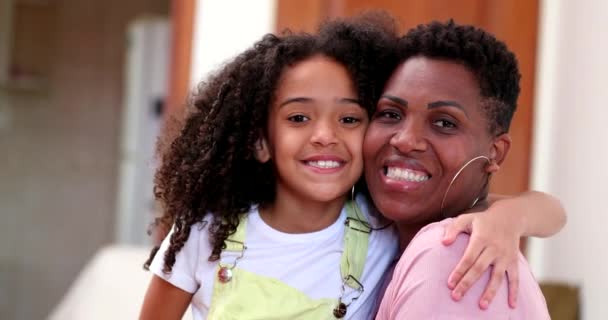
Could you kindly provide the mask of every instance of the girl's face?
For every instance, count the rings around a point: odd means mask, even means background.
[[[287,68],[279,80],[269,115],[267,139],[264,149],[275,166],[277,174],[277,195],[286,194],[292,199],[321,202],[333,201],[345,195],[359,178],[363,170],[362,151],[362,143],[369,119],[366,111],[359,105],[356,92],[348,72],[342,65],[324,56],[316,55]],[[257,159],[265,160],[263,155]]]
[[[474,75],[462,65],[452,62],[421,57],[414,57],[401,64],[389,80],[372,119],[364,143],[365,176],[371,196],[379,210],[390,219],[411,224],[424,224],[438,219],[442,200],[450,182],[460,168],[470,159],[482,155],[501,162],[509,144],[508,136],[493,137],[488,130],[488,121],[482,112],[479,84]],[[467,209],[480,194],[487,178],[488,163],[481,160],[470,164],[459,176],[450,189],[444,211],[448,214]]]

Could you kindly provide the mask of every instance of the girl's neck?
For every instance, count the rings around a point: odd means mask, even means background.
[[[293,193],[279,191],[273,203],[262,206],[259,210],[261,218],[270,226],[276,230],[287,233],[308,233],[322,230],[333,224],[338,218],[342,209],[346,199],[346,195],[328,202],[315,201],[294,196]]]

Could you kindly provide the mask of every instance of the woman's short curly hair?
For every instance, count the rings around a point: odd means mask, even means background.
[[[208,260],[214,261],[218,259],[227,237],[236,231],[241,215],[247,213],[252,204],[263,204],[273,201],[275,194],[275,174],[271,163],[259,163],[254,156],[255,143],[265,133],[268,114],[279,79],[286,68],[315,55],[324,55],[345,66],[353,80],[361,105],[371,114],[386,79],[394,66],[394,46],[397,38],[395,25],[387,15],[371,14],[356,19],[335,21],[324,24],[316,35],[286,33],[281,36],[269,34],[224,66],[207,82],[200,84],[183,119],[173,124],[174,130],[169,129],[159,144],[159,150],[161,163],[155,175],[155,195],[162,206],[163,216],[156,220],[156,225],[174,226],[164,258],[164,272],[170,272],[177,256],[189,236],[191,227],[197,223],[205,223],[209,229],[212,252]],[[145,265],[146,269],[158,250],[156,246]]]
[[[503,42],[498,40],[491,34],[474,26],[460,25],[451,20],[445,23],[437,22],[417,26],[400,39],[398,46],[398,57],[400,61],[405,61],[411,57],[418,56],[454,61],[462,64],[475,74],[479,83],[482,97],[486,100],[483,104],[489,124],[489,131],[495,135],[508,132],[511,120],[516,108],[517,101],[520,90],[519,84],[520,76],[516,57]]]

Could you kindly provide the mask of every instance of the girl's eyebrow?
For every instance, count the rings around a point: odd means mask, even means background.
[[[351,98],[341,98],[337,100],[341,103],[355,104],[360,105],[361,105],[361,101],[357,99]]]
[[[295,98],[290,98],[282,102],[279,106],[279,108],[291,103],[308,103],[312,102],[313,99],[305,97],[293,97]]]
[[[279,108],[291,103],[309,103],[313,102],[314,99],[306,97],[292,97],[294,98],[289,98],[282,102],[279,106]],[[336,101],[337,102],[341,104],[354,104],[361,105],[361,103],[358,99],[350,98],[337,98]]]

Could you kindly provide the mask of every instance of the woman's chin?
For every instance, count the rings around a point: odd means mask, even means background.
[[[379,212],[385,217],[396,222],[415,223],[421,221],[427,221],[431,219],[433,215],[432,212],[437,211],[427,205],[430,201],[422,201],[410,202],[403,199],[392,199],[378,199],[379,201],[375,202]]]

